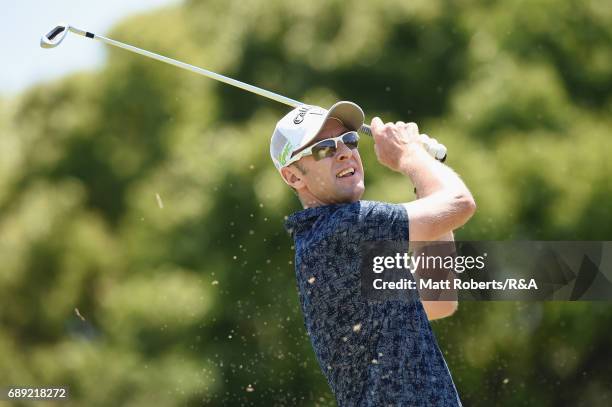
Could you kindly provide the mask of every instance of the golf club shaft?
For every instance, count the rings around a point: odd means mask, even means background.
[[[216,73],[187,63],[170,58],[127,44],[99,35],[79,29],[70,25],[68,29],[74,33],[82,36],[100,41],[106,44],[120,48],[175,66],[242,89],[258,95],[266,97],[294,108],[304,103],[275,93]],[[358,131],[369,136],[372,136],[370,125],[363,124]],[[442,162],[447,158],[444,151],[444,156],[440,157]]]
[[[216,73],[190,64],[167,57],[127,44],[99,35],[84,31],[71,26],[69,29],[74,33],[93,39],[100,41],[106,44],[120,48],[151,58],[216,80],[268,98],[292,107],[296,107],[303,104],[302,102],[289,98],[267,90]],[[359,131],[370,136],[371,132],[370,126],[364,124]]]
[[[113,46],[117,47],[178,67],[216,80],[268,98],[295,108],[303,103],[289,98],[228,77],[216,73],[205,69],[170,58],[156,54],[152,52],[145,50],[99,35],[93,34],[93,38]]]

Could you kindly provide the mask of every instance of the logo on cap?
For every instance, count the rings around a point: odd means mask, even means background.
[[[299,112],[296,116],[293,121],[296,125],[301,123],[304,119],[304,118],[307,113],[311,108],[310,106],[304,106],[299,108]]]
[[[292,144],[288,142],[287,142],[284,147],[279,157],[279,162],[283,167],[287,161],[289,157],[288,156],[292,149]]]

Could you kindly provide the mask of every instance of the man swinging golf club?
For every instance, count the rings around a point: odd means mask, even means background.
[[[475,211],[475,205],[470,192],[455,173],[432,157],[445,158],[447,148],[420,134],[415,124],[402,122],[383,124],[377,117],[371,122],[371,131],[364,123],[364,112],[352,102],[338,102],[327,111],[216,73],[65,24],[59,24],[41,38],[40,45],[44,48],[56,48],[69,33],[95,40],[202,75],[294,107],[277,125],[271,140],[271,157],[286,183],[294,189],[305,209],[291,216],[286,223],[295,240],[297,281],[306,325],[318,360],[340,406],[458,406],[460,400],[428,321],[450,315],[456,310],[456,301],[374,302],[360,296],[359,253],[360,243],[366,241],[409,241],[452,240],[452,231],[465,223]],[[364,192],[364,171],[357,147],[359,138],[357,131],[373,134],[377,156],[380,163],[407,176],[416,187],[419,199],[405,204],[359,201]]]
[[[295,240],[295,270],[305,325],[321,368],[340,406],[461,406],[460,400],[446,363],[434,337],[429,321],[451,315],[457,308],[457,301],[370,301],[362,296],[360,286],[360,243],[367,241],[416,241],[453,240],[452,231],[463,225],[475,212],[475,204],[470,192],[455,172],[432,157],[425,149],[416,123],[385,123],[378,118],[372,119],[371,126],[378,161],[389,168],[406,175],[416,188],[418,199],[408,203],[396,204],[360,200],[365,190],[363,165],[357,148],[359,137],[356,131],[364,124],[364,112],[352,102],[337,102],[329,110],[307,105],[298,106],[278,122],[272,136],[270,150],[273,162],[284,180],[296,193],[305,209],[287,218],[286,226]],[[407,183],[397,187],[408,188]]]

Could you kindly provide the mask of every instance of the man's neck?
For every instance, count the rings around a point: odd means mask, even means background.
[[[314,208],[327,205],[329,204],[320,201],[316,199],[312,199],[314,200],[301,200],[302,205],[304,209]]]
[[[328,205],[345,203],[347,204],[353,202],[344,202],[328,201],[324,201],[319,199],[310,192],[303,193],[298,193],[298,197],[304,209],[314,208]]]
[[[304,209],[314,208],[330,204],[323,201],[314,196],[313,194],[308,191],[303,192],[298,192],[298,197]]]

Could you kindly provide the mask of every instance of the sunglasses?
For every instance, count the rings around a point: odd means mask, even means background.
[[[332,157],[336,154],[338,148],[337,144],[339,140],[347,147],[352,150],[358,148],[359,136],[356,131],[349,131],[337,137],[322,140],[301,151],[291,158],[286,164],[287,166],[308,155],[312,155],[316,162],[325,158]]]

